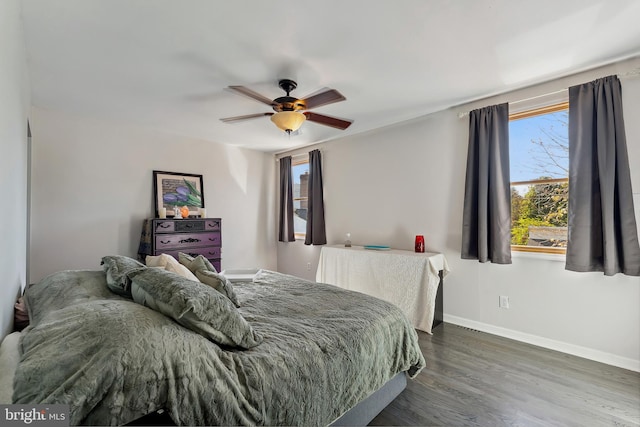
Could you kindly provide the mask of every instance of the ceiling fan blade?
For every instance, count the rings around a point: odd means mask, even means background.
[[[228,123],[252,119],[266,116],[270,116],[274,114],[275,113],[269,112],[265,112],[267,113],[259,113],[247,115],[237,116],[232,117],[222,118],[220,120],[226,123]]]
[[[315,113],[311,112],[305,112],[304,114],[309,121],[328,126],[343,130],[347,129],[351,125],[353,121],[349,120],[341,119],[325,115]]]
[[[319,107],[325,105],[346,100],[346,99],[341,93],[334,89],[325,88],[319,92],[311,95],[303,99],[306,105],[306,109],[311,109]]]
[[[228,86],[227,90],[233,91],[237,93],[258,101],[268,105],[273,105],[273,101],[258,93],[247,88],[243,86]]]

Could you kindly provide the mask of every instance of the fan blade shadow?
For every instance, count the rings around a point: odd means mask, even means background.
[[[231,91],[231,92],[242,95],[249,98],[265,104],[270,106],[274,105],[273,101],[258,93],[254,91],[243,86],[228,86],[225,90]]]
[[[259,113],[246,115],[238,116],[223,118],[220,119],[222,122],[229,123],[253,119],[266,116],[270,116],[274,114],[275,113],[269,112],[265,112],[267,113]]]

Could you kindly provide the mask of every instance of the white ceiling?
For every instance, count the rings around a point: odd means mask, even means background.
[[[190,137],[266,151],[280,151],[374,129],[478,99],[620,60],[640,55],[640,1],[636,0],[398,0],[394,1],[350,0],[299,1],[251,0],[218,1],[208,0],[23,0],[23,13],[33,101],[33,106],[131,123]],[[218,118],[271,111],[266,105],[224,90],[228,85],[243,85],[272,99],[285,94],[276,86],[279,78],[296,79],[299,88],[291,94],[302,97],[327,86],[339,90],[348,100],[317,108],[314,112],[355,120],[346,132],[307,122],[299,135],[288,137],[265,117],[235,124],[223,124]]]

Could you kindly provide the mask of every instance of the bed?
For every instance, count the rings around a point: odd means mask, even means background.
[[[425,365],[414,328],[396,306],[366,295],[261,269],[252,282],[232,285],[235,302],[218,290],[160,269],[148,268],[127,257],[104,257],[113,260],[101,271],[61,271],[26,289],[25,298],[31,321],[20,340],[21,358],[15,373],[13,403],[60,403],[69,405],[71,425],[122,425],[161,409],[178,425],[324,425],[357,422],[357,411],[379,398],[385,384],[402,387],[401,382],[418,374]]]

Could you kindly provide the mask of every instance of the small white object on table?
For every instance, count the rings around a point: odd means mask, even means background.
[[[344,247],[340,245],[322,247],[315,281],[331,284],[346,289],[364,293],[392,303],[400,308],[407,316],[415,328],[430,333],[433,324],[436,296],[440,280],[439,273],[447,274],[450,270],[444,255],[437,253],[420,253],[394,249],[381,251],[377,250],[368,250],[361,246]]]

